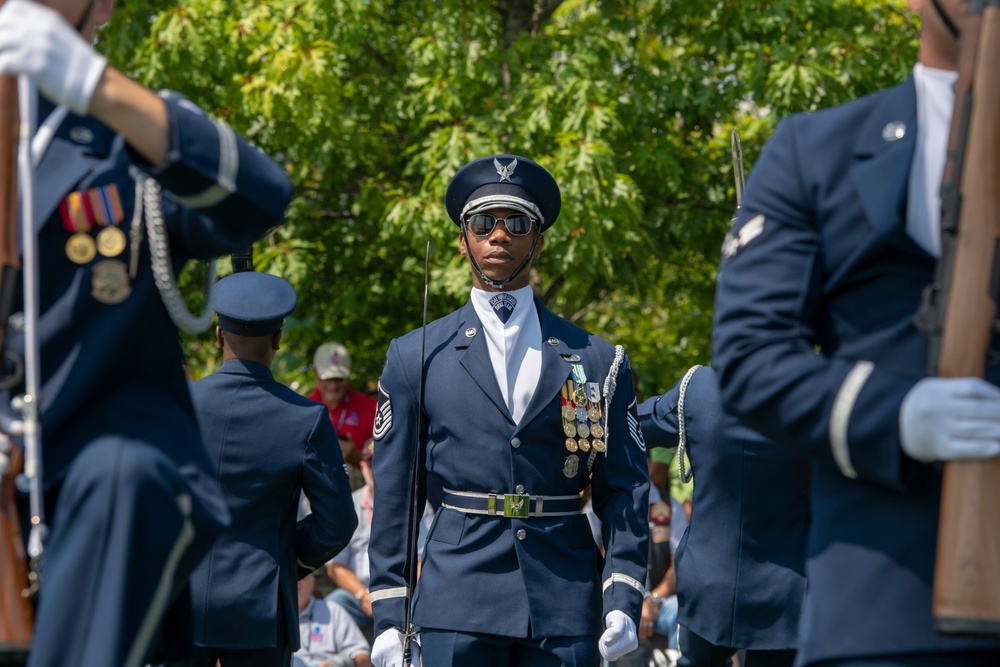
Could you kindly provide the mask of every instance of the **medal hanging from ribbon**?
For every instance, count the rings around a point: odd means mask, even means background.
[[[71,235],[65,245],[65,251],[68,258],[74,263],[81,265],[89,263],[96,255],[96,246],[89,233],[93,223],[86,210],[86,203],[82,193],[78,192],[72,192],[59,204],[59,211],[62,219],[63,225]]]
[[[119,256],[126,248],[126,238],[119,226],[124,219],[124,212],[116,184],[109,184],[98,188],[70,193],[58,206],[63,225],[72,235],[66,245],[67,257],[76,264],[85,264],[92,260],[98,252],[103,256],[109,258]],[[100,228],[95,242],[89,233],[95,226]]]
[[[120,255],[124,250],[127,243],[126,236],[119,226],[125,217],[116,186],[110,185],[88,191],[94,214],[95,221],[101,228],[97,235],[96,242],[98,252],[104,256],[111,258]]]
[[[58,206],[63,225],[71,235],[65,246],[66,255],[73,262],[79,265],[89,264],[98,254],[105,258],[92,266],[92,296],[101,303],[110,304],[120,303],[131,294],[129,275],[124,263],[114,258],[122,254],[127,244],[127,238],[119,227],[124,218],[124,211],[116,184],[109,184],[98,188],[70,193]],[[95,240],[90,233],[95,226],[100,228]]]
[[[592,449],[597,452],[606,452],[606,443],[603,438],[606,431],[601,406],[601,394],[599,382],[588,382],[582,365],[575,363],[571,376],[561,388],[561,415],[566,450],[572,453],[580,452],[587,453]]]

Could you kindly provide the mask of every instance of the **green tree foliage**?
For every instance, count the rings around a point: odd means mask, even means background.
[[[914,60],[918,26],[901,0],[642,1],[638,0],[441,0],[431,3],[408,0],[119,0],[118,15],[101,35],[100,46],[118,67],[150,86],[176,89],[225,120],[285,166],[297,187],[287,223],[256,246],[257,268],[285,276],[297,287],[301,304],[288,323],[279,376],[307,383],[312,350],[324,340],[343,340],[352,350],[358,382],[378,377],[389,339],[421,325],[425,243],[432,244],[429,319],[444,315],[465,301],[470,285],[468,265],[457,252],[457,229],[446,216],[442,200],[448,181],[461,164],[494,151],[528,155],[551,170],[562,187],[564,209],[531,276],[537,292],[555,312],[626,347],[645,394],[664,391],[693,363],[709,361],[713,286],[720,244],[735,206],[728,134],[736,126],[742,137],[748,169],[780,116],[838,103],[903,80]],[[198,377],[219,362],[208,334],[185,341],[192,370]]]

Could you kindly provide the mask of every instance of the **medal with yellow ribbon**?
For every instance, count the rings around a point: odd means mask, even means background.
[[[127,245],[125,235],[118,226],[124,218],[124,212],[116,185],[112,184],[70,193],[60,202],[59,211],[64,228],[72,234],[65,244],[66,256],[75,264],[84,265],[92,261],[98,253],[105,257],[114,257],[121,254]],[[95,239],[89,234],[96,224],[102,228]]]

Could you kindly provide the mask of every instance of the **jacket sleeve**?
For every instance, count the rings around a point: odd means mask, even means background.
[[[321,567],[348,544],[358,524],[358,518],[354,507],[348,475],[334,430],[324,406],[318,406],[317,417],[308,437],[304,451],[302,467],[303,473],[302,486],[313,512],[297,523],[296,534],[296,552],[300,578]]]
[[[802,117],[792,117],[781,122],[754,168],[736,223],[726,238],[717,285],[713,334],[714,361],[725,407],[767,437],[808,449],[809,455],[834,462],[845,476],[865,479],[901,490],[903,466],[899,440],[898,414],[903,397],[916,381],[882,369],[869,360],[834,357],[818,349],[818,333],[824,325],[825,283],[822,242],[816,204],[818,185],[806,186],[804,156],[799,155],[797,129]]]
[[[679,431],[677,415],[680,381],[670,391],[665,394],[648,399],[638,406],[638,418],[647,447],[674,448],[678,446],[679,438]]]
[[[611,610],[622,610],[638,625],[645,588],[649,536],[648,513],[649,480],[646,459],[646,447],[639,425],[631,370],[624,356],[617,374],[616,388],[611,401],[607,418],[607,452],[596,457],[593,472],[593,510],[600,520],[605,553],[602,577],[603,601],[603,617]]]
[[[416,564],[410,553],[411,535],[420,523],[413,521],[413,470],[417,437],[419,366],[415,364],[406,365],[398,340],[389,345],[386,364],[379,382],[379,395],[374,432],[375,445],[373,461],[374,500],[369,553],[371,577],[370,588],[376,635],[389,628],[403,629],[410,571]],[[424,488],[419,488],[418,507],[424,507],[426,494]],[[424,463],[421,459],[419,478],[425,480]]]
[[[283,223],[284,212],[292,196],[291,182],[284,170],[269,157],[248,143],[226,124],[212,119],[186,98],[173,93],[164,93],[170,126],[170,145],[165,163],[154,168],[133,150],[128,151],[133,164],[158,182],[163,188],[162,209],[169,226],[171,250],[175,256],[208,259],[245,247],[262,236],[270,229]]]

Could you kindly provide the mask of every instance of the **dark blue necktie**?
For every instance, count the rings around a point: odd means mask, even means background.
[[[490,298],[489,302],[495,313],[502,323],[506,324],[515,309],[516,303],[516,299],[508,293],[498,293]]]

